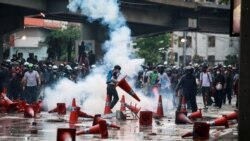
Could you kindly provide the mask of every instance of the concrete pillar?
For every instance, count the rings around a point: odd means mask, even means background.
[[[250,80],[250,75],[249,71],[250,67],[250,59],[249,55],[250,49],[249,47],[250,43],[250,18],[249,20],[250,14],[250,1],[248,0],[242,0],[241,3],[241,31],[240,36],[241,40],[240,49],[240,79],[239,100],[239,132],[238,136],[239,136],[238,140],[241,141],[245,141],[250,140],[250,129],[249,131],[250,123],[250,108],[249,110],[250,105],[249,100],[250,102],[250,86],[249,88]]]
[[[3,61],[3,35],[4,34],[0,33],[0,63],[4,62]]]
[[[103,49],[102,51],[101,47],[104,42],[106,38],[107,40],[106,34],[107,36],[106,31],[106,29],[100,25],[99,24],[91,23],[81,23],[81,40],[92,40],[94,41],[95,49],[94,47],[94,52],[96,55],[97,59],[99,59],[103,57]]]

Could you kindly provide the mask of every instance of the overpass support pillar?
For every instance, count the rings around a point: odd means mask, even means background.
[[[89,40],[89,41],[94,43],[94,48],[92,49],[96,55],[97,59],[97,60],[103,57],[103,50],[101,48],[103,42],[107,39],[106,34],[106,29],[100,25],[99,24],[91,23],[81,23],[81,40]],[[88,49],[85,50],[88,51]]]
[[[3,33],[0,33],[0,63],[4,62],[3,61]]]

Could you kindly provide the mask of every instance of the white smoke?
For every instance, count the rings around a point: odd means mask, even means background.
[[[131,49],[129,45],[132,43],[131,36],[131,31],[126,24],[125,19],[119,10],[119,5],[117,0],[70,0],[68,7],[72,12],[76,12],[80,11],[83,15],[87,16],[90,22],[98,20],[104,25],[108,27],[110,35],[109,40],[103,44],[103,48],[106,52],[104,56],[104,62],[111,65],[111,70],[114,65],[118,64],[122,67],[121,71],[123,75],[128,75],[128,78],[134,78],[138,71],[142,69],[141,66],[145,61],[142,59],[133,59],[130,57],[131,53]],[[47,100],[49,104],[50,109],[54,108],[58,102],[65,102],[70,107],[73,98],[76,98],[78,105],[82,104],[83,111],[93,114],[103,113],[105,104],[106,96],[106,76],[107,70],[106,66],[97,66],[87,78],[77,83],[75,83],[65,79],[61,81],[53,88],[47,88],[45,91],[45,100]],[[126,98],[126,103],[134,105],[138,103],[137,107],[141,107],[143,111],[144,110],[150,110],[155,111],[157,106],[157,102],[158,98],[153,99],[145,96],[142,91],[135,91],[138,96],[141,100],[140,104],[130,96],[129,96],[122,90],[118,88],[119,97],[125,94]],[[120,107],[120,103],[117,103],[113,111],[114,111]],[[133,86],[134,82],[133,81],[129,81],[130,86],[135,90]],[[83,103],[80,102],[84,99]]]

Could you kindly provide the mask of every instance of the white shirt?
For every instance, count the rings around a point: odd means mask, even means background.
[[[26,82],[26,86],[31,86],[29,87],[33,86],[37,86],[37,79],[39,79],[39,75],[38,72],[33,70],[32,72],[27,71],[26,73],[25,71],[24,78],[25,79],[27,83]]]
[[[210,87],[210,83],[212,82],[212,78],[211,73],[207,72],[204,73],[203,71],[200,75],[200,81],[202,82],[201,86],[204,87]]]

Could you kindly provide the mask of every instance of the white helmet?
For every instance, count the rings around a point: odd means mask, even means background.
[[[53,65],[52,68],[54,70],[58,69],[59,68],[55,65]]]

